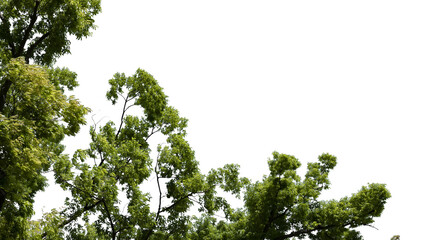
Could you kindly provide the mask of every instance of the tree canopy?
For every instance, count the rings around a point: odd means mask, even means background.
[[[0,18],[1,22],[0,29],[0,45],[2,48],[2,60],[23,56],[28,64],[31,59],[40,64],[47,65],[54,63],[55,59],[69,52],[70,46],[69,35],[73,35],[78,39],[89,36],[95,27],[93,17],[100,12],[100,0],[13,0],[9,0],[0,2]]]
[[[63,91],[71,90],[78,85],[76,81],[76,74],[65,68],[55,68],[51,67],[57,57],[69,52],[70,43],[68,39],[69,34],[81,38],[90,35],[90,30],[94,28],[92,17],[100,11],[100,1],[45,1],[31,0],[26,1],[12,0],[0,2],[0,230],[0,239],[13,239],[22,235],[25,230],[28,220],[33,214],[33,199],[36,192],[42,190],[46,184],[46,179],[42,174],[50,169],[53,163],[68,156],[63,153],[64,147],[61,142],[65,135],[75,135],[79,130],[81,125],[86,123],[85,118],[88,109],[80,104],[78,100],[71,96],[67,96]],[[41,65],[30,65],[30,60]]]
[[[76,74],[65,68],[53,68],[56,58],[69,52],[69,34],[78,38],[87,37],[94,27],[93,18],[100,10],[100,1],[93,0],[47,1],[30,0],[26,1],[5,1],[0,4],[0,42],[1,48],[0,85],[0,238],[5,239],[271,239],[363,239],[356,227],[370,225],[380,216],[390,195],[384,184],[369,184],[350,196],[337,200],[320,200],[321,192],[330,187],[329,174],[336,165],[336,157],[326,153],[319,156],[317,162],[309,163],[305,176],[300,176],[297,171],[301,166],[300,161],[291,155],[274,152],[268,163],[270,174],[255,183],[239,175],[239,165],[232,164],[204,173],[200,172],[194,151],[186,139],[187,119],[180,116],[178,110],[169,105],[166,95],[154,77],[142,68],[130,76],[117,72],[109,82],[110,86],[106,96],[111,104],[121,107],[120,114],[114,119],[105,123],[91,123],[89,132],[91,141],[87,149],[79,149],[71,156],[65,153],[62,141],[65,136],[74,136],[86,122],[85,117],[90,110],[67,92],[78,86]],[[43,173],[54,172],[56,184],[71,194],[62,209],[54,209],[44,215],[43,219],[31,221],[35,193],[43,190],[47,183]],[[225,193],[243,199],[243,207],[233,209]],[[151,140],[157,137],[164,139],[164,143],[154,146]]]

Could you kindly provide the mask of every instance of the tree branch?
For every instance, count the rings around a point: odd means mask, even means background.
[[[154,171],[155,171],[156,175],[156,180],[158,188],[159,194],[159,200],[158,207],[155,219],[155,223],[154,224],[149,230],[145,238],[145,239],[149,239],[149,237],[153,234],[154,228],[155,228],[160,215],[161,211],[160,211],[162,203],[162,193],[160,185],[160,177],[158,171],[159,153],[158,154]]]
[[[162,203],[162,193],[160,185],[160,183],[159,179],[160,179],[158,171],[158,166],[159,156],[157,158],[155,169],[156,176],[156,180],[158,188],[159,194],[159,199],[158,208],[155,220],[156,223],[158,219],[160,214],[160,211]],[[159,153],[157,154],[159,155]]]
[[[115,229],[111,216],[110,211],[108,209],[107,205],[105,201],[103,201],[104,208],[107,214],[107,218],[109,219],[112,231],[112,240],[115,240],[116,238],[116,233]]]
[[[12,81],[8,80],[10,79],[5,79],[5,82],[1,85],[0,90],[0,113],[3,113],[6,102],[7,94],[12,84]]]
[[[30,22],[24,33],[23,37],[21,40],[17,53],[16,53],[18,56],[13,56],[15,57],[22,55],[25,45],[28,40],[30,34],[38,17],[37,13],[39,5],[40,5],[40,1],[37,0],[32,14],[30,18]],[[27,60],[26,62],[28,62]]]
[[[380,230],[378,228],[370,224],[366,225],[367,226],[373,228],[377,230]]]
[[[194,194],[205,193],[203,192],[192,192],[180,198],[172,204],[169,206],[161,209],[160,212],[164,212],[169,210],[173,208],[180,202],[194,195]]]
[[[289,234],[281,236],[275,238],[275,240],[282,240],[298,236],[304,234],[308,234],[314,231],[326,230],[337,227],[345,227],[351,224],[347,223],[343,225],[329,225],[325,226],[319,225],[316,227],[312,229],[304,229],[289,233]]]
[[[117,139],[119,135],[122,128],[123,122],[124,117],[127,110],[132,106],[134,105],[130,105],[127,109],[126,107],[129,100],[127,94],[127,98],[126,98],[122,96],[121,96],[124,100],[124,102],[123,111],[121,116],[120,125],[116,135],[115,134],[115,139]]]
[[[83,209],[80,209],[73,213],[69,218],[65,220],[60,224],[59,223],[58,228],[62,228],[78,218],[79,217],[85,212],[92,209],[103,202],[105,200],[101,199],[96,202],[90,205],[86,205]],[[47,233],[45,231],[42,235],[42,239],[44,239],[47,235]]]
[[[188,194],[187,195],[180,198],[175,202],[169,206],[161,209],[157,211],[156,216],[156,222],[160,214],[161,213],[169,210],[173,208],[181,201],[188,198],[188,199],[195,194],[203,193],[205,192],[192,192]],[[152,234],[154,230],[155,225],[150,229],[149,230],[146,235],[143,239],[147,240]]]
[[[161,129],[162,128],[158,128],[156,131],[153,125],[153,129],[152,127],[151,131],[145,139],[146,142],[153,134],[154,134],[160,131]]]
[[[101,160],[99,165],[97,166],[101,167],[105,160],[105,158],[103,156],[102,151],[99,144],[97,144],[96,147],[96,149],[99,154],[100,160]],[[96,134],[96,130],[95,130],[97,126],[96,127],[96,123],[93,129],[93,133]],[[95,142],[95,137],[92,136],[92,141]],[[95,158],[93,158],[95,162],[95,167],[96,165],[96,163]]]
[[[263,239],[265,239],[268,231],[273,222],[278,216],[275,216],[276,211],[278,210],[278,207],[275,202],[272,206],[271,210],[270,210],[268,222],[265,225],[263,231]],[[281,189],[281,176],[278,175],[277,182],[278,188],[275,194],[275,195],[274,199],[277,200],[279,192]]]
[[[0,210],[1,212],[4,203],[6,199],[7,192],[2,188],[0,188]]]
[[[50,35],[50,31],[49,31],[44,34],[35,42],[31,45],[26,53],[25,59],[26,63],[29,63],[29,59],[30,59],[37,45],[41,44],[41,42],[42,42]]]
[[[12,55],[13,57],[15,54],[15,48],[14,43],[13,43],[11,34],[9,30],[10,26],[9,22],[5,19],[3,15],[0,12],[0,18],[3,23],[7,26],[8,30],[9,31],[6,31],[7,36],[6,37],[8,40],[8,44],[11,49]]]
[[[62,181],[72,188],[77,189],[77,190],[82,192],[89,196],[90,197],[94,199],[99,200],[98,198],[86,191],[70,183],[66,180],[60,177],[61,182]]]

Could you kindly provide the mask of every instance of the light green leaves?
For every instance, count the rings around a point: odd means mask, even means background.
[[[25,229],[29,226],[28,219],[33,213],[33,198],[36,192],[42,190],[46,183],[43,172],[48,171],[53,164],[55,171],[64,172],[56,179],[65,189],[70,185],[64,180],[72,180],[74,176],[70,170],[72,164],[63,152],[64,146],[60,144],[65,135],[75,135],[84,123],[88,110],[73,97],[64,95],[66,89],[71,90],[78,85],[76,81],[76,74],[65,68],[50,68],[57,57],[69,52],[69,34],[80,38],[88,36],[94,27],[92,18],[100,11],[100,0],[23,0],[0,1],[0,239],[33,239],[43,231],[50,239],[60,239],[58,224],[62,220],[51,213],[47,214],[46,222],[31,227],[34,235],[25,236]],[[32,61],[46,66],[28,65]]]
[[[56,163],[57,168],[68,168],[70,163],[66,161],[66,156],[62,154],[64,147],[60,143],[65,135],[74,135],[79,131],[80,125],[85,123],[85,114],[89,111],[74,98],[65,96],[61,90],[54,87],[51,82],[46,68],[26,64],[23,58],[13,59],[1,69],[0,78],[2,85],[8,80],[11,84],[8,93],[5,98],[3,110],[0,114],[0,173],[0,188],[4,193],[2,201],[0,222],[10,222],[17,230],[13,233],[8,233],[3,229],[11,227],[0,223],[0,238],[14,238],[13,235],[1,235],[5,234],[20,234],[25,226],[25,219],[33,214],[32,204],[35,193],[43,189],[46,183],[46,178],[41,174],[49,169],[52,164]]]
[[[30,122],[37,137],[48,139],[58,142],[63,138],[64,134],[73,135],[79,131],[80,125],[85,124],[85,115],[89,110],[81,105],[78,100],[71,96],[68,98],[64,95],[60,86],[56,89],[49,79],[48,70],[39,66],[26,64],[22,57],[17,59],[11,59],[10,63],[3,69],[0,76],[0,80],[13,82],[9,90],[9,94],[6,97],[5,106],[3,111],[3,115],[8,116],[19,116],[19,118]],[[70,84],[70,87],[75,86]],[[63,122],[66,124],[59,124]]]
[[[28,229],[29,229],[26,233],[26,239],[37,240],[42,239],[41,233],[46,233],[46,239],[60,240],[65,239],[65,235],[62,229],[58,228],[58,223],[64,220],[60,215],[60,213],[54,209],[49,212],[44,214],[43,219],[35,221],[29,221],[28,225]]]

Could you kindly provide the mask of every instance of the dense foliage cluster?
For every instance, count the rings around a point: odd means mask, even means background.
[[[69,34],[79,39],[89,36],[93,27],[93,17],[100,12],[100,0],[7,0],[0,3],[0,233],[0,239],[240,239],[363,239],[355,227],[370,225],[375,217],[379,217],[390,194],[383,184],[370,184],[352,195],[338,200],[323,201],[318,199],[322,191],[329,188],[329,173],[336,165],[336,157],[323,153],[316,162],[307,164],[307,172],[303,178],[296,173],[301,163],[293,156],[276,152],[268,162],[270,174],[256,183],[239,176],[239,166],[232,163],[204,174],[200,170],[193,151],[186,139],[187,119],[180,116],[178,111],[168,104],[167,97],[155,79],[146,71],[139,69],[130,77],[118,72],[109,81],[110,87],[106,97],[112,104],[123,107],[117,119],[100,124],[94,123],[90,128],[91,141],[87,149],[79,149],[71,156],[65,154],[62,141],[65,136],[74,136],[86,122],[85,117],[89,110],[67,92],[78,86],[76,74],[65,68],[53,68],[56,58],[69,52]],[[44,174],[53,171],[57,185],[70,193],[63,208],[46,213],[42,220],[32,221],[34,196],[47,185]],[[225,192],[243,198],[243,208],[232,208],[224,194]],[[166,140],[162,145],[152,147],[151,138],[157,135]]]

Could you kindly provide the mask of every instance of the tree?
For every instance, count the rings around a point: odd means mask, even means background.
[[[336,158],[328,154],[321,155],[318,162],[308,164],[308,171],[303,180],[297,173],[300,163],[294,156],[274,152],[269,162],[270,175],[255,183],[239,176],[239,166],[232,163],[204,174],[200,171],[193,150],[185,139],[188,120],[180,116],[178,111],[168,104],[167,97],[153,76],[139,68],[131,77],[118,72],[109,81],[110,87],[106,98],[114,105],[122,106],[122,111],[116,120],[103,123],[93,123],[89,130],[91,141],[87,149],[79,149],[71,156],[64,154],[61,142],[66,135],[75,135],[85,123],[85,116],[89,110],[76,99],[66,95],[66,90],[71,90],[78,85],[74,73],[65,68],[52,68],[55,59],[69,51],[68,34],[81,38],[89,35],[94,26],[92,17],[100,11],[99,1],[88,0],[52,1],[7,1],[0,4],[0,43],[1,47],[0,98],[0,239],[250,239],[287,239],[308,237],[312,239],[362,239],[355,227],[369,225],[382,213],[390,194],[383,184],[371,184],[349,197],[328,201],[319,200],[320,193],[331,186],[327,175],[336,165]],[[42,173],[50,170],[54,172],[56,183],[71,194],[63,208],[46,213],[41,220],[31,221],[33,196],[45,187],[46,180]],[[222,193],[244,198],[244,208],[233,209]],[[164,140],[157,147],[152,145],[152,138]],[[193,207],[198,207],[198,213],[194,215]]]
[[[13,0],[0,2],[0,238],[5,239],[21,238],[27,223],[27,219],[33,214],[32,204],[35,193],[43,189],[47,181],[42,173],[48,170],[53,163],[68,156],[62,154],[64,148],[61,142],[65,135],[74,135],[79,131],[80,125],[85,124],[85,115],[89,110],[81,105],[78,100],[65,94],[64,90],[71,90],[78,85],[76,81],[76,74],[65,68],[54,68],[50,67],[57,57],[69,52],[69,44],[68,35],[73,35],[80,38],[90,35],[90,30],[94,28],[92,17],[100,11],[99,1],[48,1],[30,0],[24,1]],[[30,60],[42,65],[30,65]]]
[[[193,151],[185,139],[187,119],[180,117],[177,110],[168,105],[166,96],[156,80],[144,70],[138,69],[133,76],[118,73],[109,81],[110,87],[106,97],[114,104],[121,100],[122,109],[119,123],[110,121],[100,126],[94,125],[90,128],[91,142],[88,149],[77,150],[71,160],[66,158],[53,164],[57,183],[65,190],[70,191],[72,197],[66,201],[66,207],[57,215],[60,220],[54,229],[58,230],[59,238],[86,239],[97,237],[107,239],[278,239],[304,238],[315,239],[362,239],[355,227],[372,225],[374,217],[379,217],[390,194],[383,184],[370,184],[351,196],[339,200],[319,201],[320,193],[331,185],[327,176],[336,165],[336,157],[329,154],[322,154],[315,163],[309,163],[307,172],[303,181],[296,171],[302,165],[294,156],[274,152],[268,163],[270,172],[261,182],[251,183],[248,179],[239,177],[239,167],[233,164],[212,170],[207,174],[201,174]],[[232,209],[226,199],[218,194],[219,189],[237,196],[244,192],[244,209]],[[152,157],[153,149],[149,142],[152,136],[162,135],[166,142],[158,146],[156,159]],[[199,206],[200,217],[190,217],[191,206]],[[155,188],[142,186],[143,182],[155,182]],[[217,223],[219,211],[225,217]],[[129,115],[130,111],[143,114]],[[43,232],[43,236],[56,231]],[[123,197],[127,202],[121,204]]]
[[[217,221],[211,216],[207,215],[198,220],[191,230],[190,239],[206,239],[208,233],[214,239],[271,239],[275,240],[288,239],[303,239],[307,237],[311,239],[362,239],[361,234],[354,229],[360,226],[367,226],[374,222],[373,218],[381,215],[385,204],[390,194],[383,184],[371,184],[366,187],[362,187],[360,191],[350,197],[346,197],[339,200],[322,201],[318,200],[321,191],[329,188],[330,183],[328,177],[329,171],[335,167],[337,158],[329,154],[322,154],[317,162],[308,164],[305,178],[302,182],[296,171],[300,167],[300,163],[294,156],[273,152],[273,158],[268,161],[270,172],[269,176],[264,177],[262,181],[247,185],[244,195],[244,208],[235,210],[226,221]]]
[[[209,175],[203,175],[198,168],[198,163],[195,159],[193,151],[185,139],[187,119],[180,117],[177,110],[167,104],[167,98],[154,78],[144,70],[139,69],[131,78],[118,73],[110,81],[111,87],[106,96],[114,104],[121,99],[123,107],[119,124],[110,121],[99,127],[95,125],[90,128],[91,141],[89,149],[77,150],[72,159],[62,159],[54,164],[56,180],[62,188],[71,192],[72,197],[66,201],[66,207],[59,215],[61,220],[58,225],[58,229],[66,228],[73,238],[89,238],[96,233],[101,237],[107,239],[159,239],[166,236],[185,236],[190,226],[189,218],[186,214],[195,201],[201,205],[203,210],[212,213],[220,209],[229,207],[225,199],[216,195],[215,187],[219,185],[223,190],[235,193],[248,181],[244,178],[238,179],[238,165],[228,165],[223,168],[211,171]],[[152,150],[148,141],[152,136],[161,134],[167,141],[158,147],[156,160],[151,157]],[[141,190],[141,185],[150,178],[156,182],[156,191],[145,192]],[[128,115],[128,109],[142,109],[142,116]],[[156,208],[151,204],[152,196],[158,194]],[[126,207],[120,205],[120,198],[127,198]],[[96,221],[90,222],[90,216],[94,217]],[[80,217],[85,224],[79,224]]]
[[[65,71],[60,69],[50,70],[38,66],[26,64],[23,58],[11,59],[2,70],[1,75],[2,79],[7,79],[12,82],[11,87],[8,92],[6,106],[0,116],[0,170],[1,174],[0,189],[2,196],[0,200],[1,213],[0,224],[0,235],[4,239],[12,238],[14,233],[5,231],[12,230],[16,233],[14,229],[24,227],[23,222],[33,214],[32,204],[35,193],[44,188],[46,180],[42,173],[48,170],[53,163],[68,157],[62,154],[64,147],[60,143],[65,135],[73,135],[78,132],[81,124],[85,124],[84,115],[89,111],[84,106],[80,105],[77,99],[65,96],[52,82],[57,74],[63,75]]]
[[[94,24],[93,16],[100,12],[100,0],[88,0],[84,1],[76,0],[72,1],[68,0],[28,0],[24,1],[18,0],[12,0],[0,2],[0,62],[2,66],[6,65],[11,58],[24,57],[26,64],[33,60],[37,63],[44,65],[49,65],[53,64],[56,58],[69,52],[70,46],[69,35],[73,35],[80,39],[91,34],[90,30],[95,28]],[[2,78],[2,84],[0,90],[0,112],[3,112],[7,99],[8,91],[12,84],[12,80],[6,78]]]
[[[69,53],[70,43],[68,36],[73,34],[78,40],[91,35],[91,30],[95,28],[93,17],[101,11],[100,4],[100,0],[10,0],[0,2],[0,42],[2,57],[2,61],[12,58],[23,56],[27,64],[31,60],[43,65],[51,65],[59,56]]]

